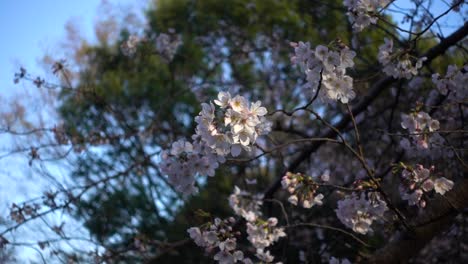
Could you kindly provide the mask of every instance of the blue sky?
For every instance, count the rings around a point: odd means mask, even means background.
[[[0,86],[1,96],[18,87],[13,84],[13,75],[18,69],[20,65],[32,71],[37,70],[37,60],[44,52],[44,50],[51,48],[61,39],[65,36],[64,25],[71,17],[75,17],[80,20],[84,31],[88,36],[92,36],[93,19],[99,1],[87,0],[89,1],[73,1],[43,0],[37,1],[15,0],[3,0],[0,4],[0,35],[3,36],[0,52]]]
[[[438,20],[438,24],[441,30],[445,37],[449,35],[461,26],[463,25],[463,20],[468,18],[468,7],[465,3],[461,9],[460,13],[451,12]],[[451,4],[452,1],[447,1],[437,0],[432,2],[431,10],[434,17],[438,17],[441,14],[447,10],[448,6],[447,4]],[[412,1],[406,0],[395,0],[391,6],[390,4],[390,10],[398,9],[395,7],[409,9],[414,8]],[[401,28],[408,29],[410,23],[402,24],[403,16],[401,13],[391,12],[395,22],[400,23]],[[438,30],[435,31],[438,32]]]
[[[13,84],[14,73],[18,71],[20,66],[25,67],[32,75],[51,76],[39,64],[40,59],[47,52],[60,56],[59,43],[66,37],[65,24],[72,19],[79,26],[80,32],[90,43],[94,41],[94,25],[98,17],[98,9],[102,1],[94,0],[0,0],[0,99],[10,98],[17,92],[35,89],[31,84]],[[41,195],[47,184],[46,180],[34,174],[27,164],[27,159],[20,156],[0,160],[0,215],[5,218],[8,214],[8,208],[12,202],[19,202]],[[107,0],[113,7],[123,11],[128,10],[128,5],[133,5],[137,10],[141,10],[146,4],[148,0]],[[26,248],[18,248],[21,262],[29,258],[34,258],[35,252]],[[11,138],[0,135],[0,152],[10,145]],[[24,229],[17,234],[19,240],[32,239],[29,235],[22,237],[21,232],[30,233],[38,230]],[[69,223],[72,220],[61,217],[56,217],[55,222],[65,221]],[[0,110],[5,108],[4,101],[0,101]],[[54,173],[58,175],[66,175],[66,173]]]
[[[42,73],[41,69],[38,65],[37,61],[43,55],[45,51],[52,51],[56,48],[58,43],[65,38],[65,23],[71,19],[77,21],[84,36],[89,40],[94,39],[93,27],[96,20],[97,10],[101,2],[100,0],[74,0],[69,1],[59,0],[0,0],[0,33],[1,37],[0,52],[0,96],[4,96],[14,89],[19,89],[13,83],[13,75],[18,70],[19,66],[23,66],[33,73]],[[124,9],[130,4],[137,4],[140,8],[147,1],[123,0],[108,0],[109,3],[118,8]]]
[[[46,71],[40,66],[39,61],[46,51],[60,56],[59,43],[66,37],[65,24],[71,19],[77,23],[83,36],[91,43],[94,38],[94,25],[97,19],[98,9],[102,1],[98,0],[65,1],[61,0],[0,0],[0,33],[1,37],[0,48],[0,99],[8,98],[20,91],[27,91],[34,88],[30,83],[18,84],[13,83],[14,74],[21,66],[25,68],[34,76],[50,76],[50,70]],[[12,178],[22,174],[19,167],[19,163],[8,161],[0,160],[0,175],[3,179],[3,185],[0,180],[0,210],[6,203],[11,201],[20,194],[31,194],[30,190],[24,188],[18,179],[10,185],[5,182],[6,178]],[[111,5],[118,10],[127,11],[129,5],[133,5],[138,10],[142,10],[148,0],[107,0]],[[7,144],[5,137],[0,137],[0,149],[4,149]],[[5,109],[4,101],[0,101],[0,109]],[[15,195],[6,192],[7,188],[14,191]],[[15,170],[17,175],[12,175]]]

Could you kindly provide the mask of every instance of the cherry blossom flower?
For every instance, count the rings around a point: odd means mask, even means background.
[[[430,145],[430,142],[437,142],[439,137],[438,133],[433,133],[440,129],[440,124],[438,120],[433,119],[426,113],[422,111],[407,114],[402,114],[401,117],[402,121],[401,124],[402,128],[406,129],[410,134],[409,138],[411,139],[414,145],[421,149],[428,149]],[[411,148],[411,146],[405,137],[400,144],[403,148],[407,149]]]
[[[217,99],[212,102],[206,103],[202,103],[202,109],[199,114],[195,119],[197,125],[195,135],[192,136],[193,141],[179,140],[173,143],[170,150],[162,150],[160,166],[162,172],[168,176],[169,182],[179,191],[186,195],[196,193],[197,189],[195,185],[195,175],[203,175],[214,176],[219,164],[225,162],[225,156],[230,154],[235,157],[241,154],[242,150],[251,151],[253,145],[256,141],[259,135],[267,134],[270,130],[271,124],[265,117],[267,113],[266,108],[261,106],[261,102],[259,101],[250,104],[244,97],[238,95],[232,98],[228,92],[220,92]],[[220,111],[222,115],[221,120],[217,120],[218,116],[216,111]],[[217,106],[222,109],[217,109]]]
[[[377,12],[380,8],[385,7],[391,0],[344,0],[343,3],[348,9],[347,13],[349,20],[352,24],[355,31],[361,31],[365,28],[372,24],[376,24],[378,19],[376,16]]]
[[[468,96],[468,92],[466,88],[466,84],[468,81],[468,64],[463,67],[464,70],[460,69],[455,65],[449,65],[446,72],[445,76],[442,78],[440,74],[436,73],[432,75],[432,81],[436,86],[440,93],[447,96],[452,100],[465,100]]]
[[[428,59],[425,57],[415,59],[405,52],[400,50],[394,51],[393,48],[393,40],[385,38],[383,43],[379,48],[378,59],[380,63],[384,66],[383,70],[387,75],[392,76],[397,79],[402,78],[410,79],[414,76],[418,75],[418,70],[423,66],[423,62]]]
[[[402,182],[399,188],[400,193],[403,200],[407,200],[409,205],[416,205],[422,208],[426,207],[427,201],[423,198],[425,194],[434,191],[439,194],[444,195],[448,191],[452,189],[454,183],[444,177],[438,177],[432,173],[435,169],[434,165],[428,169],[419,164],[413,168],[402,163],[399,165],[402,169],[401,174]]]
[[[384,213],[388,210],[386,203],[375,193],[372,195],[367,195],[363,192],[359,197],[355,192],[351,195],[346,196],[344,200],[338,201],[338,208],[335,210],[338,218],[344,225],[356,232],[362,234],[366,234],[369,232],[373,232],[371,226],[374,221],[382,218]]]
[[[305,175],[299,174],[294,174],[289,172],[283,177],[281,183],[284,190],[285,189],[291,194],[288,199],[291,204],[296,205],[300,202],[303,207],[308,209],[316,205],[322,205],[323,203],[322,199],[324,198],[323,194],[317,194],[318,184],[313,181],[312,178]]]
[[[208,250],[219,249],[213,258],[220,263],[225,264],[230,264],[239,262],[244,260],[244,253],[237,249],[237,240],[233,231],[232,226],[235,222],[235,219],[231,218],[223,220],[216,218],[213,223],[204,226],[202,231],[199,227],[192,227],[187,230],[191,238],[198,246],[206,248]]]
[[[355,93],[353,90],[353,79],[349,76],[345,74],[347,68],[354,66],[353,58],[355,57],[356,53],[345,46],[337,44],[336,46],[330,47],[319,45],[313,50],[310,49],[310,43],[299,42],[290,44],[295,48],[295,55],[290,58],[292,62],[299,65],[306,75],[307,83],[304,88],[310,89],[314,94],[319,88],[319,84],[323,84],[323,89],[321,89],[319,95],[324,102],[339,101],[343,103],[347,103],[355,97]]]
[[[443,195],[448,191],[452,189],[454,184],[451,180],[446,179],[445,177],[441,177],[441,178],[436,179],[434,183],[434,188],[435,192],[439,193],[439,194]]]
[[[261,216],[260,207],[263,203],[262,198],[264,197],[261,195],[253,195],[248,192],[242,190],[235,186],[234,193],[230,195],[229,200],[229,204],[236,214],[244,218],[250,222],[256,221],[259,216]]]
[[[213,102],[221,108],[222,117],[222,121],[215,120],[215,112],[216,108],[213,103],[208,104],[206,103],[202,104],[202,110],[195,120],[197,124],[196,132],[205,143],[210,147],[219,155],[224,156],[230,154],[235,157],[239,155],[243,149],[249,151],[259,135],[265,134],[269,132],[269,127],[272,124],[266,120],[265,116],[267,112],[266,108],[262,107],[260,101],[253,103],[249,106],[247,99],[239,95],[232,98],[228,92],[219,92],[218,99]]]

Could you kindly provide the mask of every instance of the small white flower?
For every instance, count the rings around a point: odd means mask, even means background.
[[[267,220],[268,224],[268,225],[272,227],[277,225],[278,221],[278,219],[274,217],[272,217]]]
[[[320,193],[321,194],[316,195],[314,199],[314,203],[318,205],[322,205],[323,203],[323,201],[322,201],[324,197],[324,195]]]
[[[298,197],[296,195],[292,195],[288,198],[288,202],[289,202],[294,205],[297,205],[298,203]]]
[[[238,250],[239,251],[235,251],[233,254],[234,260],[234,262],[241,261],[244,259],[244,256],[243,252]],[[244,262],[245,264],[245,261]]]
[[[428,127],[429,127],[429,131],[432,132],[438,130],[440,128],[439,123],[439,121],[437,120],[431,119],[433,120],[430,120]]]
[[[448,191],[450,191],[453,187],[454,184],[453,181],[449,180],[444,177],[443,177],[436,179],[434,183],[434,190],[438,193],[442,195],[443,195]]]
[[[258,101],[254,103],[251,103],[250,111],[251,115],[258,116],[263,116],[267,114],[267,112],[266,108],[261,106],[261,101]]]
[[[231,96],[229,92],[219,92],[217,101],[216,99],[215,101],[214,99],[214,103],[222,108],[226,108],[229,104],[231,99]]]
[[[232,145],[231,148],[231,154],[234,158],[235,157],[239,156],[242,150],[242,148],[240,144],[234,144],[236,145]]]
[[[434,189],[434,182],[430,179],[429,179],[425,181],[424,182],[422,185],[422,189],[426,192],[428,192]]]
[[[271,263],[274,259],[274,258],[270,253],[270,251],[264,251],[264,249],[257,249],[256,255],[260,260],[265,262],[267,263]]]
[[[192,227],[187,230],[190,236],[198,246],[203,246],[205,245],[205,241],[203,237],[199,228],[197,227]]]
[[[185,153],[189,153],[193,151],[193,147],[191,143],[187,141],[183,140],[178,140],[172,144],[171,153],[171,155],[177,156],[178,155],[185,152]]]
[[[245,98],[241,96],[237,95],[231,100],[230,101],[230,105],[233,110],[240,113],[248,109],[248,104]]]
[[[322,45],[318,45],[315,49],[315,57],[320,60],[322,61],[326,60],[325,59],[328,55],[328,49],[327,47]]]
[[[213,231],[203,232],[203,236],[206,242],[211,245],[217,244],[219,241],[217,233]]]
[[[222,250],[231,251],[235,250],[237,245],[235,237],[231,239],[227,239],[224,241],[219,243],[219,248]]]
[[[334,68],[340,65],[341,61],[340,55],[338,52],[332,51],[333,52],[329,52],[327,56],[323,59],[323,63],[326,68],[330,70],[334,70]]]
[[[370,197],[374,197],[372,204],[363,192],[359,198],[354,192],[353,194],[346,196],[344,200],[338,201],[338,208],[335,210],[338,218],[344,225],[350,228],[355,232],[362,234],[366,234],[371,231],[372,231],[371,226],[372,222],[382,217],[384,213],[387,209],[386,203],[382,200],[374,192],[372,196],[368,195]]]
[[[234,262],[234,257],[230,252],[221,250],[214,256],[214,260],[216,260],[221,264],[233,264]]]
[[[346,47],[340,51],[340,55],[341,61],[340,67],[348,68],[354,66],[354,62],[353,60],[357,53],[351,50],[347,47]]]

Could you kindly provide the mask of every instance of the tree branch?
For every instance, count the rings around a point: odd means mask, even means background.
[[[428,57],[424,64],[427,65],[435,58],[445,53],[448,49],[459,41],[465,38],[468,34],[468,21],[463,26],[446,38],[442,39],[439,43],[427,51],[423,56]],[[271,198],[276,191],[281,187],[281,179],[284,173],[296,170],[302,162],[309,158],[311,154],[315,152],[325,142],[319,141],[321,142],[314,142],[306,148],[292,161],[283,174],[279,175],[275,182],[264,192],[264,196],[266,199]],[[367,95],[364,96],[353,108],[352,114],[356,116],[362,112],[385,90],[393,83],[397,80],[392,77],[386,77],[377,81],[370,89]],[[341,130],[348,126],[351,120],[351,115],[347,114],[335,125],[336,129]],[[336,137],[336,132],[331,129],[326,129],[324,133],[318,137],[325,138],[332,138]]]
[[[437,235],[448,229],[452,224],[454,219],[463,209],[468,208],[468,179],[464,179],[461,183],[457,184],[455,188],[444,196],[438,195],[437,198],[430,202],[428,206],[424,210],[423,214],[414,218],[411,224],[412,228],[411,231],[407,231],[399,235],[382,248],[378,250],[368,259],[369,263],[389,264],[392,263],[403,263],[410,258],[418,254],[421,249]]]

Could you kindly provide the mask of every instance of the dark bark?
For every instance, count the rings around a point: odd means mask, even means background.
[[[414,218],[410,225],[411,229],[398,235],[390,242],[382,248],[378,250],[368,259],[369,263],[389,264],[396,263],[404,263],[412,257],[417,255],[422,248],[430,242],[432,238],[448,229],[452,224],[456,216],[466,208],[468,208],[468,178],[454,186],[454,189],[445,194],[445,196],[438,195],[435,199],[429,202],[427,208],[424,209],[423,214]]]

